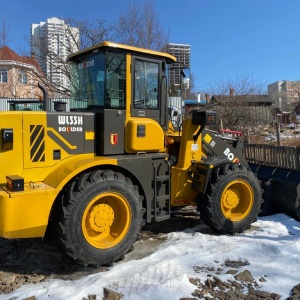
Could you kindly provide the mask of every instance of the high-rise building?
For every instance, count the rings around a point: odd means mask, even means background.
[[[189,71],[185,73],[189,73],[189,72],[191,65],[191,45],[186,44],[182,44],[168,43],[166,46],[165,51],[170,54],[176,57],[177,61],[175,64],[173,64],[169,71],[169,85],[179,87],[182,82],[181,81],[181,77],[182,71],[187,70]],[[188,85],[190,75],[188,74],[184,74],[185,77],[186,75],[186,82]]]
[[[65,62],[69,54],[78,50],[76,45],[79,41],[79,32],[78,28],[71,27],[63,20],[53,17],[55,18],[48,18],[46,22],[41,22],[38,24],[31,24],[31,52],[34,53],[44,73],[46,74],[47,78],[54,86],[68,88],[69,86],[69,81],[65,71]]]

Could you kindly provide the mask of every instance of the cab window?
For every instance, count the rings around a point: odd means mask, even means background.
[[[158,96],[159,72],[159,64],[157,63],[144,61],[136,59],[134,66],[134,97],[133,104],[134,108],[153,109],[159,109]]]
[[[108,108],[125,109],[125,89],[126,85],[125,80],[126,61],[124,53],[107,52],[102,53],[102,52],[90,55],[73,63],[73,66],[71,80],[71,99],[74,108]]]

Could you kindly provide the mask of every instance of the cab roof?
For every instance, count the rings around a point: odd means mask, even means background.
[[[149,56],[162,58],[166,59],[167,62],[170,63],[176,62],[176,58],[170,54],[162,52],[141,48],[136,47],[107,41],[104,41],[90,47],[69,55],[67,61],[71,61],[81,56],[90,52],[95,52],[99,49],[106,49],[104,48],[116,49],[120,50],[124,52],[136,54],[144,54]]]

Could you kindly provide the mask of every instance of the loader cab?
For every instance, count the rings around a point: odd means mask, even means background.
[[[167,96],[167,65],[176,61],[175,57],[169,54],[108,42],[102,42],[83,51],[70,55],[68,60],[72,62],[71,81],[71,111],[93,111],[95,115],[95,136],[96,154],[101,155],[119,154],[143,152],[165,152],[163,129],[168,125]]]

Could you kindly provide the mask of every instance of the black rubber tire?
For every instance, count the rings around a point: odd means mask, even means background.
[[[261,187],[263,191],[263,196],[264,202],[261,209],[260,216],[266,216],[278,213],[280,212],[275,204],[272,200],[273,188],[274,182],[270,181],[262,182],[261,183]]]
[[[256,219],[259,213],[263,201],[262,198],[262,192],[259,181],[250,169],[234,164],[227,164],[222,167],[213,170],[206,195],[200,198],[199,208],[201,217],[207,225],[215,231],[222,234],[232,234],[239,233],[248,228]],[[244,210],[247,211],[235,220],[233,218],[227,217],[222,206],[225,198],[224,193],[229,190],[229,193],[232,193],[230,189],[231,188],[239,190],[239,186],[245,187],[245,188],[250,195],[249,199],[243,199],[237,200],[233,209],[238,211],[240,207],[246,206],[240,210]],[[235,195],[233,198],[239,199]],[[244,201],[250,201],[248,203]]]
[[[66,187],[64,191],[54,205],[52,217],[52,234],[58,242],[63,252],[69,256],[72,260],[81,265],[86,266],[93,266],[110,265],[115,261],[122,259],[126,253],[133,249],[133,245],[140,236],[140,231],[143,224],[143,212],[142,203],[143,197],[139,195],[137,186],[134,186],[131,180],[122,174],[109,170],[104,171],[100,170],[82,174],[78,177],[72,180]],[[125,236],[112,247],[105,247],[101,249],[93,244],[85,237],[84,232],[83,217],[89,206],[98,197],[107,193],[111,196],[109,201],[114,201],[114,193],[117,197],[121,197],[128,207],[128,217]],[[113,222],[117,222],[122,217],[117,215]]]

